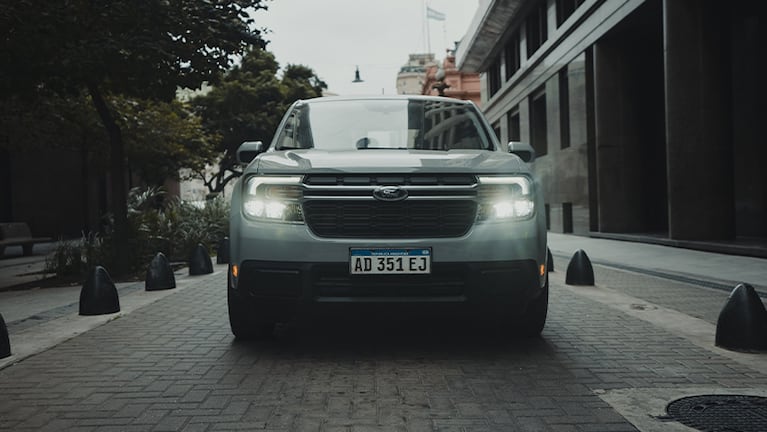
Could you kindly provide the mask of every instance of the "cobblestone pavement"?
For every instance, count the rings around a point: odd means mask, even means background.
[[[399,323],[394,317],[387,321],[319,322],[280,328],[273,340],[250,343],[235,342],[228,327],[224,272],[197,278],[185,288],[0,371],[0,430],[147,431],[213,431],[236,430],[281,431],[587,431],[688,430],[641,413],[635,418],[625,412],[615,398],[630,390],[656,398],[671,389],[735,389],[761,392],[767,389],[767,355],[743,353],[748,362],[694,342],[671,324],[662,326],[640,315],[656,307],[681,318],[697,318],[705,326],[712,324],[728,293],[595,265],[597,287],[589,288],[564,286],[565,261],[558,257],[552,278],[549,319],[541,339],[513,340],[488,331],[424,319]],[[588,289],[629,299],[630,314],[604,298],[586,294]]]

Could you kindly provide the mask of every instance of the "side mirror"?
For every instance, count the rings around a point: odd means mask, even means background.
[[[535,159],[536,156],[535,151],[530,144],[517,141],[512,141],[508,143],[508,150],[509,152],[518,156],[526,163],[532,163]]]
[[[262,141],[245,141],[238,147],[237,152],[237,160],[239,164],[245,165],[249,164],[257,155],[265,151],[265,147]]]

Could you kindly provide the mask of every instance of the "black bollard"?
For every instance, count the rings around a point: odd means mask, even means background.
[[[189,275],[198,275],[209,274],[213,272],[213,267],[211,259],[207,250],[202,244],[198,244],[190,257],[189,266]]]
[[[96,315],[116,313],[120,311],[119,298],[116,288],[105,268],[101,266],[96,266],[91,272],[81,289],[79,305],[79,315]]]
[[[8,331],[2,314],[0,314],[0,359],[8,357],[11,355],[10,343]]]
[[[146,272],[145,289],[147,291],[171,289],[176,287],[175,277],[169,262],[165,255],[159,251],[151,262]]]
[[[584,251],[581,249],[576,251],[569,263],[566,275],[566,285],[595,285],[594,276],[592,264]]]
[[[734,288],[718,317],[715,340],[717,346],[731,350],[746,351],[760,351],[767,350],[767,312],[758,294],[750,284],[741,283]]]
[[[554,263],[552,254],[549,248],[547,246],[547,271],[549,272],[553,272],[554,270]]]
[[[228,237],[224,237],[218,244],[217,253],[217,261],[216,259],[217,264],[225,264],[229,263],[229,247],[230,243]]]

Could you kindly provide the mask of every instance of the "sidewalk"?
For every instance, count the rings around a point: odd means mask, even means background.
[[[214,265],[214,272],[208,275],[196,276],[189,276],[187,267],[175,272],[176,288],[156,291],[146,291],[144,281],[115,284],[118,292],[120,311],[113,314],[90,316],[79,316],[79,297],[82,286],[72,286],[18,290],[0,291],[0,311],[7,325],[11,346],[12,356],[0,360],[0,369],[51,348],[69,339],[138,310],[163,298],[183,291],[192,284],[210,282],[212,286],[218,285],[218,280],[226,270],[226,265]]]
[[[31,282],[38,281],[44,277],[43,271],[45,267],[45,261],[46,257],[50,252],[55,243],[40,243],[33,246],[33,254],[29,256],[23,256],[22,250],[22,246],[10,246],[6,247],[4,253],[0,258],[0,292],[12,287]]]
[[[549,232],[548,237],[549,247],[553,255],[569,260],[578,249],[584,250],[593,264],[600,264],[622,269],[653,275],[684,282],[693,282],[707,287],[730,290],[740,283],[748,283],[755,287],[763,296],[767,295],[767,259],[724,254],[652,244],[584,237]],[[565,271],[566,267],[557,270]]]

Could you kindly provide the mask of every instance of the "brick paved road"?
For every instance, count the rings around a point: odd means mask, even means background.
[[[0,430],[197,431],[242,430],[281,431],[632,431],[637,429],[600,396],[623,389],[712,388],[767,388],[767,375],[693,343],[675,333],[578,293],[578,288],[563,286],[561,271],[552,275],[552,303],[543,339],[510,341],[479,331],[458,331],[427,320],[399,325],[364,322],[348,327],[318,324],[280,329],[275,340],[253,343],[234,343],[227,324],[224,274],[202,277],[188,288],[0,371]],[[691,307],[680,298],[694,296],[706,320],[727,295],[656,278],[597,267],[597,280],[615,290],[649,301],[663,301],[658,291],[666,291],[670,308]],[[566,268],[566,262],[557,260],[557,269]]]

